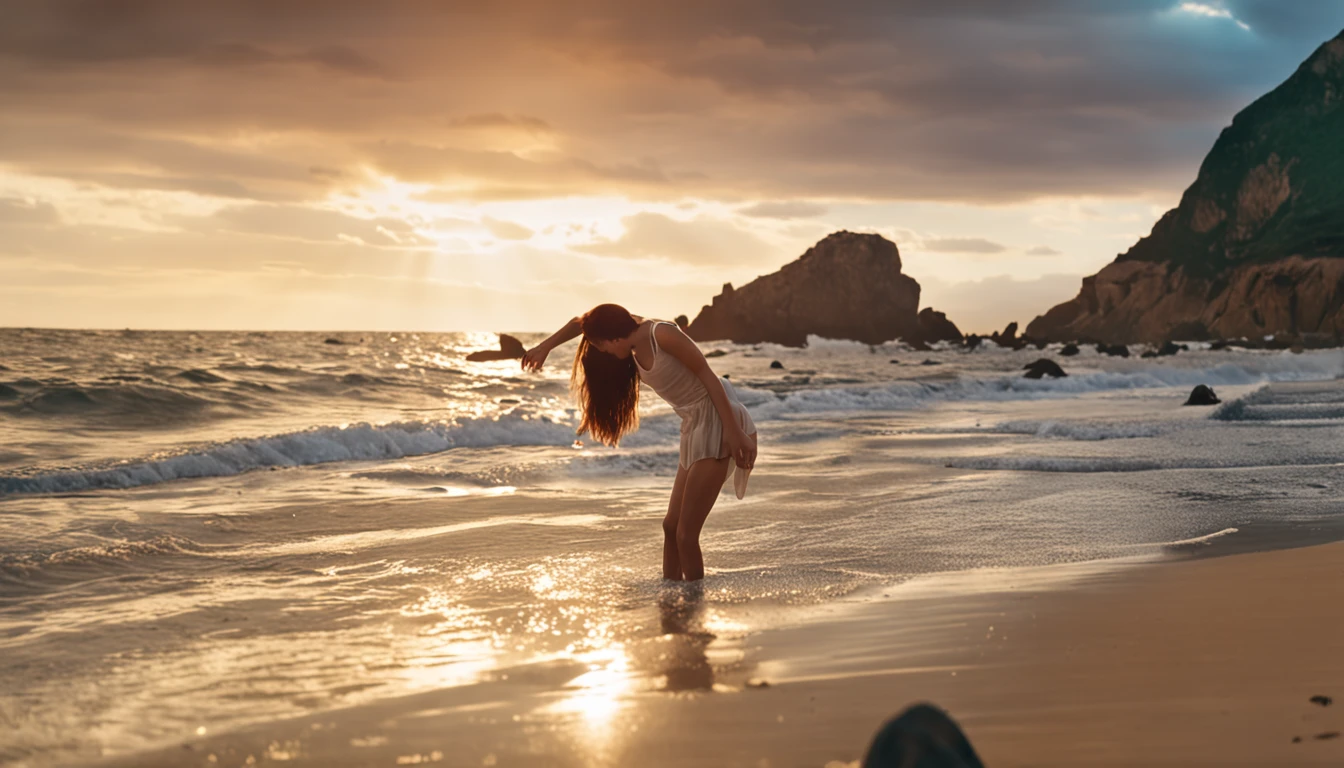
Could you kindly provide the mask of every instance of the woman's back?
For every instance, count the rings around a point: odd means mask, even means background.
[[[655,321],[650,329],[650,336],[653,353],[653,360],[650,368],[646,369],[635,360],[641,380],[648,385],[661,397],[675,408],[686,408],[708,398],[708,393],[703,382],[682,363],[672,355],[663,352],[659,347],[656,333],[659,325],[668,325],[675,329],[673,324],[662,321]]]

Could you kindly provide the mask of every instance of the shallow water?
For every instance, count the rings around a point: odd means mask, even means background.
[[[464,683],[538,660],[568,660],[606,670],[658,635],[660,521],[676,465],[676,424],[664,405],[646,397],[643,428],[618,450],[575,444],[563,348],[544,375],[521,374],[515,362],[467,364],[464,354],[495,343],[484,334],[336,334],[338,345],[319,334],[59,332],[0,330],[0,618],[0,762],[42,765],[114,754],[250,723]],[[761,458],[746,501],[723,497],[707,525],[706,631],[722,638],[798,619],[798,609],[919,574],[1212,550],[1256,538],[1284,546],[1334,536],[1342,522],[1336,493],[1344,478],[1344,394],[1341,352],[1194,351],[1158,360],[1103,358],[1090,351],[1060,360],[1071,375],[1059,381],[1021,379],[1021,365],[1051,352],[986,349],[931,352],[817,340],[806,350],[710,344],[715,369],[730,376],[761,430]],[[1182,407],[1190,386],[1211,384],[1228,403],[1218,408]]]

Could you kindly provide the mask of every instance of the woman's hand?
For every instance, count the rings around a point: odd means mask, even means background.
[[[539,371],[541,370],[550,350],[543,345],[538,346],[526,351],[521,361],[522,369],[526,371]]]
[[[733,458],[737,466],[744,469],[752,469],[757,456],[757,447],[755,441],[739,426],[734,425],[726,438]]]

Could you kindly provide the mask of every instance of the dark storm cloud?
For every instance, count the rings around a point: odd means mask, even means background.
[[[124,0],[0,2],[0,96],[5,102],[0,145],[0,163],[29,173],[268,200],[320,197],[337,183],[358,183],[362,167],[442,187],[426,198],[474,200],[619,193],[638,197],[841,198],[1008,201],[1050,194],[1120,194],[1180,188],[1192,176],[1202,154],[1234,112],[1274,85],[1344,23],[1344,3],[1207,2],[1233,19],[1180,13],[1177,0],[979,0],[682,2],[300,2],[162,2]]]

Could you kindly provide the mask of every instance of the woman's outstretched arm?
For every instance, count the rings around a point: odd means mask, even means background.
[[[665,328],[665,324],[656,324],[651,332],[657,334],[656,340],[660,350],[670,353],[681,362],[703,382],[722,421],[725,436],[734,460],[739,467],[748,468],[753,467],[757,452],[756,446],[738,422],[721,380],[713,371],[696,344],[679,329]]]
[[[523,370],[532,371],[540,371],[550,351],[556,347],[580,335],[581,329],[579,318],[574,317],[552,335],[525,353],[521,361]]]

